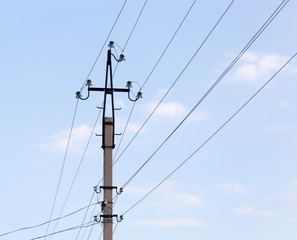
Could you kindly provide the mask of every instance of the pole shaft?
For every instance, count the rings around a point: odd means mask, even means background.
[[[105,134],[104,161],[104,186],[113,186],[113,182],[112,180],[113,176],[112,171],[112,162],[113,140],[113,119],[109,117],[105,117],[105,122],[104,126],[105,130]],[[104,188],[104,201],[106,201],[106,205],[104,210],[104,214],[107,215],[113,215],[113,202],[112,204],[113,198],[113,189]],[[103,233],[103,239],[106,240],[112,240],[113,238],[113,218],[106,217],[104,220]]]

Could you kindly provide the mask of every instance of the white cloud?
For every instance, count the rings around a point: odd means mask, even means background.
[[[125,194],[136,195],[143,195],[148,194],[146,193],[150,190],[147,190],[142,187],[131,186],[127,186],[124,190]]]
[[[91,132],[91,128],[86,125],[82,125],[76,128],[73,128],[69,145],[68,152],[76,153],[80,153],[83,151],[88,139],[89,139]],[[66,150],[67,145],[70,132],[70,130],[63,130],[61,131],[56,133],[48,137],[48,141],[39,145],[40,150],[45,151],[61,152],[65,152]]]
[[[168,91],[168,89],[162,88],[164,89],[159,89],[157,92],[156,97],[158,98],[162,98]]]
[[[288,56],[282,56],[277,54],[265,53],[251,52],[251,51],[244,54],[239,61],[239,66],[235,68],[235,72],[233,76],[232,80],[238,82],[254,83],[265,80],[270,77],[288,60]]]
[[[284,201],[289,203],[295,206],[296,208],[297,206],[297,191],[292,191],[288,193],[283,196],[283,199]]]
[[[247,189],[240,184],[236,183],[229,183],[225,184],[217,184],[217,185],[219,188],[221,192],[226,193],[236,193],[245,194],[247,193]]]
[[[119,116],[116,120],[116,133],[121,133],[123,132],[126,125],[126,123],[127,119],[124,119],[120,117]],[[126,131],[126,134],[133,133],[133,134],[137,132],[141,127],[143,125],[133,122],[130,121],[128,124]],[[144,133],[146,131],[145,126],[140,132],[140,133]]]
[[[152,194],[151,199],[152,204],[157,207],[171,211],[180,210],[192,210],[202,206],[203,204],[202,200],[197,196],[193,194],[178,191],[176,190],[180,188],[173,182],[167,182],[162,185],[158,188],[159,193]],[[138,195],[142,196],[148,193],[156,184],[152,184],[152,185],[148,187],[144,187],[128,186],[124,190],[126,194],[134,195]]]
[[[271,131],[278,133],[286,134],[291,135],[296,135],[297,133],[297,125],[291,124],[285,124],[283,125],[275,125],[271,127]]]
[[[159,117],[174,118],[180,116],[185,115],[187,111],[185,106],[179,103],[175,102],[169,102],[167,103],[161,103],[156,110],[154,114],[155,116]],[[147,104],[146,108],[149,113],[150,113],[154,110],[158,103],[156,102],[151,102]]]
[[[168,182],[161,187],[161,194],[157,195],[159,196],[158,201],[154,201],[154,205],[160,207],[170,210],[187,209],[191,209],[195,208],[200,207],[204,204],[203,203],[200,198],[195,195],[189,193],[185,193],[176,191],[177,188],[174,183],[170,182]]]
[[[203,111],[197,111],[193,112],[189,118],[189,120],[194,122],[198,121],[202,121],[208,118],[209,116],[209,114],[207,112]]]
[[[160,201],[154,203],[156,204],[153,205],[170,210],[186,209],[191,208],[195,208],[199,207],[203,205],[202,201],[196,196],[191,194],[185,193],[170,192],[166,191],[160,198]]]
[[[134,223],[132,224],[136,226],[147,227],[165,227],[169,228],[176,227],[205,227],[206,225],[204,222],[197,220],[189,218],[167,218],[169,219],[157,220],[141,220]]]
[[[278,102],[277,106],[284,109],[289,109],[291,107],[291,103],[289,101],[283,100],[279,102]]]
[[[274,194],[273,196],[259,202],[251,204],[245,204],[238,208],[234,208],[233,210],[236,214],[245,215],[253,215],[265,218],[269,218],[273,217],[277,215],[282,215],[290,221],[297,221],[297,182],[293,182],[291,189],[285,193],[281,194]],[[268,206],[270,208],[277,209],[277,213],[275,210],[267,210]]]
[[[175,119],[179,117],[185,117],[188,112],[190,111],[187,107],[180,103],[176,102],[168,102],[166,103],[161,103],[158,107],[154,113],[154,116],[160,118],[166,118]],[[194,121],[200,121],[205,120],[208,116],[208,114],[204,111],[195,111],[189,116],[189,120]],[[159,102],[151,102],[146,105],[146,110],[149,114],[150,113],[154,110],[158,103]]]
[[[234,211],[236,213],[242,215],[256,215],[261,217],[270,218],[275,216],[276,214],[276,212],[275,211],[267,210],[263,210],[259,209],[257,205],[249,204],[245,204],[245,205],[239,208],[235,208]]]
[[[116,100],[115,98],[115,103],[114,103],[116,108],[122,108],[126,107],[125,100],[118,98]]]

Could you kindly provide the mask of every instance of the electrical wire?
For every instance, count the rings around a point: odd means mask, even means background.
[[[94,213],[96,209],[97,205],[95,205],[95,206],[90,216],[89,222],[90,221],[91,221],[94,216]],[[81,239],[84,239],[84,237],[86,233],[87,227],[82,235]],[[92,231],[93,231],[93,225],[92,228],[91,227],[88,237],[88,240],[90,236]],[[98,197],[97,195],[97,203],[99,203],[99,199],[101,195],[101,191]]]
[[[127,0],[125,0],[122,6],[112,27],[102,46],[102,47],[99,52],[89,72],[80,90],[80,92],[82,92],[86,85],[86,83],[90,76],[100,56],[104,48],[105,47],[108,40],[117,22],[126,4]]]
[[[122,50],[122,54],[127,46],[128,42],[129,42],[132,35],[141,16],[146,6],[147,2],[147,0],[145,0],[145,1],[137,18],[130,33]],[[126,131],[128,125],[132,114],[134,109],[135,105],[136,102],[134,102],[131,110],[127,121],[125,125],[124,130],[122,134],[116,151],[115,156],[115,158],[121,145],[123,139],[125,135]],[[117,61],[116,67],[114,72],[114,76],[117,69],[118,63]],[[114,162],[113,166],[115,164]]]
[[[90,222],[86,224],[82,225],[84,226],[80,225],[72,227],[62,230],[48,234],[43,236],[37,237],[30,239],[31,240],[35,240],[40,239],[45,237],[54,235],[62,233],[69,231],[75,230],[78,229],[86,228],[90,227],[94,225],[94,224],[93,220],[92,222]],[[97,224],[99,223],[94,223]]]
[[[90,230],[87,240],[89,240],[92,232],[93,230],[93,228],[95,224],[95,222],[94,222]],[[86,229],[87,229],[87,228],[86,227]],[[83,233],[83,235],[84,235],[84,234]],[[82,238],[83,240],[83,237]]]
[[[127,46],[128,42],[129,42],[132,35],[141,16],[144,10],[147,3],[147,0],[146,0],[143,5],[139,14],[127,39],[123,48],[122,49],[122,54]],[[127,121],[125,125],[124,130],[122,134],[116,151],[115,156],[115,158],[121,145],[123,139],[125,135],[126,131],[128,125],[132,114],[134,109],[135,105],[136,102],[134,102],[131,110]],[[118,62],[117,62],[113,75],[114,77],[118,66]],[[117,45],[119,48],[118,44]]]
[[[65,208],[67,202],[69,198],[71,192],[73,188],[75,181],[77,177],[83,161],[87,150],[88,148],[92,137],[96,126],[100,115],[101,115],[101,109],[100,109],[95,121],[93,125],[93,127],[86,145],[84,151],[77,169],[75,174],[68,192],[67,196],[65,200],[62,208],[60,212],[59,217],[61,216]],[[54,232],[57,226],[59,221],[56,221],[56,223],[54,227],[53,232]],[[51,240],[51,237],[50,238]]]
[[[77,112],[78,105],[79,99],[77,99],[76,103],[73,117],[72,121],[69,135],[66,148],[61,169],[57,186],[51,211],[45,235],[47,235],[49,228],[52,217],[54,210],[58,194],[62,177],[64,170],[66,160],[68,153],[70,141],[72,134],[74,124]]]
[[[1,234],[0,233],[0,237],[1,237],[12,234],[13,233],[21,231],[28,230],[40,227],[41,226],[48,224],[49,222],[49,221],[36,225],[27,227],[25,227],[14,230]],[[61,217],[54,219],[51,220],[50,222],[51,222],[57,221],[65,218],[75,214],[76,213],[77,213],[91,206],[99,204],[97,203],[93,203],[93,204],[83,207],[75,211]]]
[[[123,131],[122,136],[120,139],[120,141],[119,141],[117,149],[115,153],[114,158],[116,158],[122,142],[123,138],[124,137],[129,123],[133,112],[136,104],[136,102],[133,102],[133,104],[129,115]],[[118,160],[117,158],[116,161],[115,160],[112,166],[114,166]],[[108,170],[107,174],[109,172]]]
[[[86,85],[86,83],[94,68],[109,38],[120,16],[126,4],[127,0],[125,0],[120,10],[114,23],[113,24],[111,29],[105,41],[102,46],[102,47],[97,56],[86,78],[80,90],[81,91],[83,90]],[[77,171],[76,173],[70,189],[67,196],[61,211],[60,214],[61,215],[65,206],[66,202],[67,202],[72,188],[75,180],[79,171],[82,161],[84,157],[83,156],[82,158]],[[83,155],[84,156],[87,148],[89,144],[91,137],[89,139]],[[48,225],[45,236],[47,234],[49,226]],[[56,198],[58,196],[55,196],[54,204],[55,204]],[[51,218],[53,213],[53,208],[52,210],[51,215],[50,219]],[[57,222],[55,226],[54,230],[56,228],[57,224]],[[96,121],[97,122],[99,115],[99,113]],[[64,162],[63,164],[63,169],[64,167]],[[60,185],[60,181],[59,179],[59,183]],[[78,99],[77,102],[78,104]],[[93,129],[94,131],[94,128]]]
[[[123,53],[124,51],[125,50],[128,43],[129,42],[132,35],[136,27],[136,25],[137,25],[140,18],[146,6],[147,2],[147,0],[145,0],[145,1],[139,14],[130,33],[126,42],[122,50]]]
[[[177,167],[168,175],[158,184],[151,190],[133,205],[125,211],[122,215],[124,215],[128,213],[129,212],[147,197],[154,191],[170,177],[177,171],[189,160],[203,147],[218,133],[239,113],[252,99],[262,91],[264,87],[265,87],[269,84],[271,80],[275,78],[283,69],[285,67],[296,57],[297,53],[295,53],[275,74],[255,93],[233,114],[230,118],[226,121],[205,141],[188,157]]]
[[[79,236],[81,230],[84,225],[84,222],[88,212],[89,208],[90,207],[88,207],[84,216],[81,224],[81,228],[79,228],[78,235],[77,233],[76,240],[77,240]],[[89,204],[90,206],[90,202],[91,203],[95,193],[94,191],[90,200]]]
[[[155,70],[161,60],[169,47],[177,34],[179,31],[181,27],[191,11],[196,2],[196,0],[194,0],[191,5],[186,14],[179,25],[172,37],[166,46],[156,63],[147,77],[144,82],[140,90],[145,86],[148,80],[151,76],[152,74]]]
[[[147,77],[143,84],[140,88],[140,92],[141,91],[156,68],[161,60],[177,34],[187,17],[191,11],[193,7],[196,2],[196,0],[194,0],[187,12],[185,16],[183,18],[181,22],[173,35],[163,51],[153,68]],[[131,110],[126,124],[121,138],[119,144],[115,154],[115,159],[116,157],[121,144],[129,122],[133,112],[136,102],[134,102]],[[145,6],[147,2],[147,0],[146,0],[141,11],[140,15],[139,15],[135,24],[132,30],[133,31]],[[124,48],[124,50],[131,36],[131,34],[130,34]],[[120,159],[118,158],[117,158],[113,165]]]
[[[223,15],[221,17],[212,29],[198,49],[188,64],[184,69],[180,75],[174,82],[168,90],[160,101],[159,103],[152,112],[139,129],[124,149],[121,153],[119,157],[117,158],[113,164],[113,166],[115,165],[137,136],[152,116],[159,106],[169,93],[176,83],[182,74],[193,59],[194,57],[199,51],[209,37],[212,33],[220,21],[222,19]],[[187,17],[191,11],[193,7],[196,2],[196,0],[191,4],[191,5],[186,14],[183,18],[181,22],[173,35],[163,51],[153,68],[146,79],[144,83],[140,89],[142,89],[155,70],[161,60],[177,34]],[[130,113],[129,119],[131,116],[134,108],[134,104]],[[235,0],[233,0],[228,7],[227,10],[229,9]],[[103,181],[103,177],[97,185],[97,186]],[[127,124],[125,127],[126,128]]]
[[[211,92],[224,77],[231,69],[240,58],[256,40],[268,26],[273,20],[280,12],[283,8],[289,1],[290,0],[284,0],[278,7],[268,19],[261,27],[258,31],[243,49],[235,58],[221,75],[212,85],[208,90],[203,96],[195,105],[191,110],[177,126],[161,144],[153,153],[141,166],[127,181],[123,186],[124,189],[141,170],[152,158],[161,148],[169,139],[176,131],[186,120],[193,112],[204,100]],[[191,59],[192,60],[195,55],[195,53]],[[190,62],[189,61],[186,67],[188,66]],[[228,9],[227,9],[224,14],[225,14]],[[186,69],[184,68],[183,72]],[[180,73],[179,78],[181,75]]]
[[[124,183],[122,187],[125,188],[132,180],[141,170],[152,158],[163,146],[171,137],[192,113],[203,100],[209,93],[206,93],[202,98],[186,116],[178,125],[169,135],[153,153],[141,166],[127,181],[128,182]],[[178,76],[174,82],[166,93],[145,122],[144,125],[153,114],[167,95],[172,88],[190,64],[197,54],[206,41],[210,35],[214,30],[228,11],[234,2],[234,0],[228,5],[228,7],[227,8],[216,23],[215,25],[199,47]],[[218,81],[212,86],[214,86],[220,81]]]
[[[194,54],[191,58],[178,76],[164,95],[156,106],[142,125],[136,133],[129,142],[116,160],[115,162],[117,162],[122,156],[135,139],[147,123],[164,100],[175,85],[182,75],[187,68],[198,53],[208,39],[215,29],[220,22],[235,0],[233,0],[228,6],[226,10],[224,12],[211,30],[208,34],[204,40],[200,45]],[[158,61],[153,70],[155,69],[165,52],[165,51],[164,51]],[[167,45],[166,49],[167,51],[168,46]],[[151,75],[153,71],[152,71],[149,76]],[[147,81],[146,79],[145,84]]]
[[[102,230],[100,235],[98,239],[99,240],[101,239],[103,234],[103,230]]]
[[[132,180],[132,178],[128,183],[124,184],[125,186]],[[140,171],[143,166],[142,166],[136,174]],[[166,140],[165,140],[164,144],[166,142],[169,138]],[[173,133],[172,134],[174,133],[176,129],[175,129]],[[189,116],[188,114],[186,118]],[[197,104],[196,108],[198,106]],[[181,125],[183,123],[182,121]],[[180,126],[179,124],[178,128]],[[172,135],[168,136],[170,137]],[[163,145],[162,143],[161,147]],[[134,175],[133,179],[135,177]],[[210,89],[210,91],[211,91],[211,90]],[[207,95],[208,95],[208,94],[207,93]],[[191,114],[191,113],[190,112],[190,114]],[[185,120],[185,119],[184,118],[184,120]]]
[[[111,29],[105,41],[90,70],[82,86],[80,91],[82,91],[84,89],[85,85],[95,66],[104,48],[106,43],[112,32],[123,10],[126,4],[127,0],[125,0],[123,4]],[[63,163],[62,168],[59,179],[58,185],[55,196],[54,201],[51,212],[50,216],[50,220],[51,220],[53,213],[55,205],[58,192],[62,175],[64,168],[65,160],[67,155],[68,149],[69,144],[72,131],[73,127],[74,119],[76,114],[78,102],[78,100],[77,99],[76,109],[75,107],[75,112],[74,116],[71,130],[67,145],[66,152]],[[49,227],[49,225],[48,225],[46,230],[46,234],[44,235],[47,235]]]

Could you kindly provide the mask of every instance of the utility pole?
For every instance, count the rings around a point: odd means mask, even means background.
[[[88,92],[87,97],[83,98],[80,92],[75,93],[78,99],[85,100],[89,97],[91,91],[99,91],[104,92],[104,98],[102,122],[102,144],[104,160],[104,175],[103,177],[104,181],[104,185],[100,187],[99,192],[97,186],[93,187],[96,193],[100,193],[103,188],[103,200],[101,203],[101,214],[94,217],[95,221],[103,223],[103,240],[113,240],[113,221],[114,217],[117,221],[122,221],[123,217],[118,218],[118,215],[113,214],[113,191],[115,190],[117,194],[121,194],[122,188],[118,193],[117,187],[113,186],[113,150],[115,146],[114,140],[115,136],[115,115],[114,110],[121,110],[114,107],[114,92],[124,92],[128,93],[128,98],[132,101],[136,101],[142,96],[141,92],[138,93],[135,99],[130,99],[130,88],[132,87],[131,82],[127,82],[127,89],[117,88],[113,88],[112,65],[112,57],[118,62],[125,60],[123,55],[121,54],[119,58],[117,58],[112,54],[111,49],[114,43],[110,41],[109,46],[110,48],[107,52],[106,76],[105,81],[105,88],[97,88],[91,87],[92,85],[91,80],[87,80]],[[110,99],[111,107],[111,117],[106,117],[107,104],[107,100],[108,96]]]
[[[103,222],[104,226],[103,233],[103,239],[106,240],[112,240],[113,238],[113,182],[113,178],[112,167],[113,163],[112,159],[113,141],[112,142],[113,136],[113,122],[112,118],[105,118],[105,123],[104,130],[105,134],[104,139],[105,144],[104,149],[104,187],[103,185],[104,193],[104,200],[102,204],[102,211],[104,211],[104,215],[101,217],[105,217]]]

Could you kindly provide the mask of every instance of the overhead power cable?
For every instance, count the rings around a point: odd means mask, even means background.
[[[191,110],[177,126],[161,144],[153,153],[141,166],[127,181],[122,187],[125,188],[132,180],[141,170],[152,158],[161,148],[169,139],[194,111],[204,100],[218,84],[231,69],[240,58],[256,40],[272,21],[279,13],[288,2],[289,0],[282,2],[269,18],[262,26],[260,29],[253,37],[243,49],[235,58],[221,75],[212,85],[202,97],[195,105]],[[191,60],[192,60],[195,55],[194,53],[194,55]],[[189,62],[186,67],[188,66],[190,62]],[[181,75],[180,73],[179,78]],[[227,9],[225,12],[226,13]]]
[[[228,6],[224,12],[201,44],[192,57],[188,62],[179,75],[175,80],[168,90],[148,117],[136,133],[118,157],[113,164],[114,165],[121,157],[131,144],[146,124],[152,116],[163,101],[177,82],[181,76],[184,72],[205,43],[213,32],[222,19],[229,9],[235,0],[233,0]],[[180,24],[178,28],[164,50],[157,62],[148,76],[141,88],[143,88],[147,81],[150,77],[159,63],[165,53],[182,25],[188,15],[193,7],[196,1],[194,1]],[[104,179],[100,179],[102,180],[97,184],[99,185],[102,181]]]
[[[173,35],[168,43],[157,61],[149,74],[145,80],[143,84],[140,88],[140,92],[142,90],[145,85],[156,68],[166,52],[175,37],[186,19],[191,11],[196,2],[196,0],[194,0],[187,12],[185,16],[183,18],[181,22]],[[132,107],[126,124],[124,128],[124,130],[119,143],[115,154],[115,159],[119,150],[124,136],[129,122],[135,107],[136,103],[137,102],[134,102]],[[134,26],[133,29],[133,31],[145,6],[147,2],[147,0],[146,0]],[[131,34],[130,34],[124,48],[124,50],[131,36]],[[113,164],[113,167],[119,159],[118,157]]]
[[[33,226],[25,227],[14,230],[1,234],[0,233],[0,237],[1,237],[15,233],[21,231],[28,230],[40,227],[41,226],[48,224],[49,222],[48,220],[47,222],[41,223]],[[99,203],[94,203],[92,204],[81,208],[75,211],[58,218],[52,219],[50,222],[52,222],[60,220],[68,217],[74,215],[74,214],[79,212],[85,209],[90,207],[91,206],[96,205]]]
[[[148,0],[145,0],[145,1],[139,14],[136,20],[130,33],[124,46],[122,50],[123,53],[124,51],[125,50],[128,43],[129,42],[132,35],[135,29],[142,14],[146,6]]]
[[[127,0],[125,0],[118,14],[116,19],[113,24],[105,41],[102,46],[88,74],[80,90],[81,91],[83,90],[86,85],[86,83],[90,76],[101,54],[112,32],[123,10],[126,4]],[[83,159],[89,144],[91,137],[89,139],[81,160],[78,168],[75,175],[74,179],[70,188],[67,196],[61,211],[60,213],[60,217],[64,209],[69,197],[71,191],[76,178],[78,173]],[[99,113],[95,123],[96,124],[100,113]],[[57,227],[58,221],[55,226],[53,231],[55,231],[56,225]],[[47,228],[46,234],[47,234],[49,225]],[[94,128],[93,127],[92,134],[94,130]],[[52,214],[51,212],[51,216],[52,218]]]
[[[57,198],[61,182],[62,177],[64,170],[66,160],[68,153],[70,141],[72,134],[74,124],[77,112],[78,104],[79,100],[77,99],[73,116],[70,130],[69,135],[67,142],[66,150],[64,156],[62,166],[60,172],[59,178],[56,190],[53,203],[51,210],[49,219],[48,224],[47,226],[45,235],[47,235],[49,228],[50,224],[53,214]]]
[[[97,62],[111,34],[122,12],[126,4],[127,0],[125,0],[123,4],[111,29],[104,43],[95,60],[84,82],[82,86],[80,91],[82,91],[84,89],[85,85]],[[78,99],[77,101],[72,124],[70,133],[67,144],[66,151],[62,166],[58,183],[58,186],[55,194],[54,201],[51,212],[49,221],[49,223],[52,217],[58,193],[62,175],[63,173],[65,162],[68,151],[69,144],[72,132],[74,121],[76,114],[78,102]],[[46,234],[44,235],[47,235],[49,227],[49,225],[48,225],[46,230]]]
[[[146,6],[147,2],[147,0],[145,0],[145,1],[138,16],[128,37],[122,50],[122,54],[126,48],[135,29],[144,10]],[[134,109],[136,102],[134,102],[132,107],[127,121],[125,125],[124,130],[122,134],[116,151],[115,156],[115,158],[121,145],[123,139],[125,135],[126,131],[128,125]],[[115,76],[115,71],[116,73],[117,67],[119,62],[117,62],[113,76]]]
[[[132,139],[133,140],[134,140],[136,136],[141,130],[151,117],[160,105],[176,83],[180,78],[184,72],[188,67],[197,54],[210,36],[225,15],[228,11],[234,2],[234,0],[228,5],[228,6],[220,17],[219,19],[209,33],[204,40],[200,45],[186,65],[176,79],[168,90],[163,97],[159,102],[147,119],[136,134]],[[123,186],[124,189],[140,171],[152,158],[161,148],[169,139],[190,115],[193,112],[190,112],[183,120],[174,130],[162,143],[154,152],[144,163],[128,180]],[[132,142],[129,142],[128,146]]]
[[[179,165],[167,176],[158,184],[145,195],[133,205],[122,214],[123,215],[127,214],[129,212],[147,197],[154,191],[169,178],[176,172],[189,160],[203,147],[218,133],[239,113],[252,99],[262,91],[264,87],[265,87],[269,84],[271,80],[275,78],[283,69],[285,67],[296,57],[297,53],[295,53],[275,74],[256,92],[233,114],[230,118],[226,121],[208,138],[188,157]]]
[[[92,220],[94,217],[94,213],[96,209],[97,205],[95,205],[91,213],[89,221],[93,221]],[[86,235],[87,228],[85,228],[85,230],[82,235],[81,239],[84,239],[85,233]],[[89,240],[91,234],[93,230],[93,225],[92,228],[91,227],[88,237]],[[97,200],[98,204],[100,202],[99,199],[101,195],[102,191],[99,195],[98,197],[97,195]]]
[[[95,128],[97,124],[99,117],[101,114],[101,109],[100,109],[96,119],[93,125],[93,127],[86,145],[82,156],[80,162],[78,166],[75,174],[70,187],[68,191],[68,193],[61,210],[58,218],[61,216],[65,208],[67,202],[69,198],[71,192],[73,188],[75,181],[77,177],[83,161],[87,150],[89,146],[91,139],[94,133]],[[53,232],[55,231],[58,224],[59,220],[57,220],[53,230]],[[51,240],[51,237],[50,238]]]
[[[127,0],[125,0],[118,14],[116,19],[113,24],[109,32],[109,33],[106,38],[97,56],[88,74],[80,90],[80,92],[82,92],[86,85],[86,83],[90,76],[100,56],[103,50],[104,49],[109,38],[118,20],[127,2]]]
[[[82,226],[83,225],[80,225],[72,227],[62,230],[55,232],[42,236],[36,237],[29,240],[35,240],[47,237],[48,236],[50,236],[63,233],[69,231],[75,230],[78,229],[87,228],[93,226],[94,224],[98,224],[99,223],[94,223],[94,221],[87,223]]]
[[[145,86],[148,80],[151,76],[152,74],[155,70],[161,60],[169,47],[171,44],[173,40],[179,31],[181,27],[191,11],[196,2],[196,0],[194,0],[191,5],[186,14],[179,25],[175,32],[170,40],[162,53],[156,63],[147,77],[141,87],[140,90]],[[231,4],[234,2],[233,0]],[[210,32],[209,36],[211,34]],[[205,42],[207,40],[206,38]]]
[[[80,234],[80,232],[83,227],[85,223],[84,222],[86,218],[87,214],[89,210],[89,207],[88,207],[82,221],[81,225],[80,226],[82,227],[80,227],[76,237],[76,240],[77,240]],[[95,194],[95,193],[94,191],[90,200],[89,204],[90,206],[90,202],[91,203],[93,198]]]

